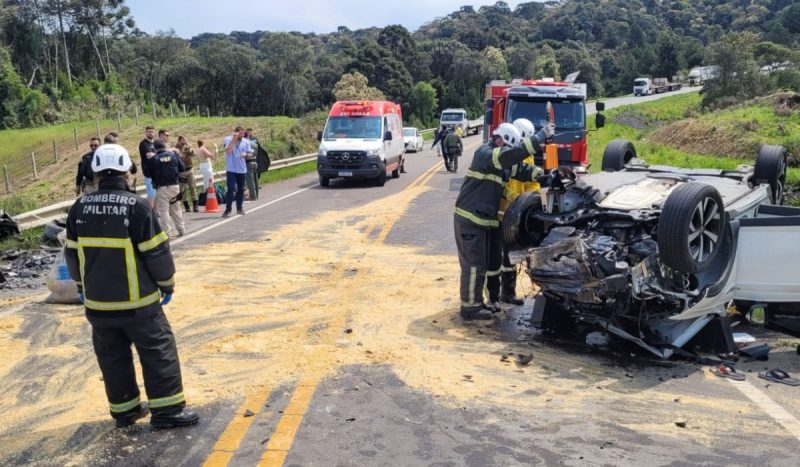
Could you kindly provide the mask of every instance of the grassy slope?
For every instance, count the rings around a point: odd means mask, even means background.
[[[740,145],[749,140],[753,144],[783,144],[791,148],[791,143],[796,134],[784,134],[776,128],[780,125],[800,124],[800,116],[797,112],[787,117],[780,117],[771,110],[758,105],[699,115],[700,96],[692,93],[640,104],[613,109],[607,112],[606,127],[589,135],[589,156],[592,166],[598,171],[601,164],[603,150],[610,140],[619,138],[628,139],[635,144],[638,155],[648,163],[688,167],[716,168],[733,169],[742,164],[753,164],[758,150],[752,147],[749,152],[737,157],[719,155],[709,151],[685,150],[686,145],[663,144],[666,129],[684,125],[690,127],[702,137],[702,131],[715,127],[721,133],[723,128],[734,128]],[[636,120],[647,124],[645,128],[640,130],[614,121],[619,117]],[[800,169],[791,168],[788,175],[788,183],[800,186]],[[716,146],[703,143],[703,147],[714,149],[725,148],[721,143]],[[759,123],[748,125],[754,119]],[[692,116],[689,121],[686,116]]]
[[[60,125],[43,128],[0,131],[0,164],[8,163],[11,174],[12,194],[0,197],[0,207],[14,214],[61,201],[73,198],[75,168],[80,157],[88,148],[88,139],[96,133],[95,122],[85,122],[77,124]],[[221,145],[222,138],[230,132],[234,126],[252,127],[260,141],[265,144],[273,160],[311,152],[317,148],[315,132],[322,124],[314,119],[299,119],[284,117],[190,117],[158,120],[153,124],[157,129],[164,128],[171,131],[171,143],[176,143],[178,135],[183,134],[194,144],[201,138],[211,149],[215,143]],[[101,134],[116,130],[120,135],[120,140],[138,163],[138,144],[143,136],[145,126],[152,123],[143,119],[136,125],[133,119],[122,120],[122,130],[118,132],[116,121],[100,122]],[[38,180],[33,180],[28,156],[19,162],[19,152],[29,153],[34,147],[39,155]],[[59,162],[53,164],[52,141],[56,137],[59,156]],[[79,128],[79,149],[75,150],[72,127]],[[224,167],[224,158],[219,156],[215,162],[215,168],[220,169]]]

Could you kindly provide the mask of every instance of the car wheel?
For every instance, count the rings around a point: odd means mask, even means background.
[[[319,178],[319,180],[320,186],[324,187],[328,187],[330,184],[330,178],[326,177],[324,177],[320,175]]]
[[[396,179],[400,177],[400,173],[402,161],[401,160],[398,164],[397,168],[394,169],[391,173],[392,178]]]
[[[685,273],[697,273],[702,271],[715,259],[721,248],[725,223],[724,205],[718,192],[713,186],[691,182],[677,186],[663,204],[657,230],[659,254],[662,263],[678,272]]]
[[[769,184],[772,190],[772,203],[776,205],[782,205],[784,200],[786,173],[787,152],[783,146],[775,145],[765,145],[759,150],[755,164],[753,177],[756,184],[764,183]]]
[[[628,162],[637,157],[636,149],[631,142],[623,139],[615,139],[608,143],[604,151],[602,161],[601,170],[606,171],[613,172],[622,170]]]
[[[518,250],[539,246],[544,236],[544,225],[531,214],[542,211],[542,201],[539,193],[528,192],[520,195],[508,208],[503,217],[501,228],[505,245],[509,251]]]
[[[374,185],[380,187],[384,186],[386,181],[387,176],[386,178],[385,166],[378,177],[374,179]]]

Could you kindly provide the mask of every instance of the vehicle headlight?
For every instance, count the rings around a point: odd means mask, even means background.
[[[325,156],[327,155],[327,151],[323,149],[319,149],[318,152],[318,156],[326,157]]]
[[[379,149],[371,149],[373,150],[369,150],[366,152],[367,156],[378,156],[380,151]]]

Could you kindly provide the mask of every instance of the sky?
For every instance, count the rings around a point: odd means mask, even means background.
[[[327,33],[335,31],[340,26],[346,26],[352,30],[370,27],[382,27],[392,24],[400,24],[413,32],[425,23],[458,10],[462,5],[472,5],[476,10],[481,6],[494,4],[496,0],[397,0],[390,2],[382,0],[164,0],[126,0],[139,29],[150,34],[174,29],[177,35],[187,39],[204,32],[227,33],[234,31],[299,31],[305,33]],[[528,0],[517,1],[506,0],[512,9]]]

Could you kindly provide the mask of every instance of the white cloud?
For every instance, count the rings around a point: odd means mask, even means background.
[[[215,32],[228,33],[235,30],[251,32],[256,30],[313,32],[324,33],[335,31],[339,26],[346,26],[351,29],[360,29],[374,26],[381,27],[391,24],[401,24],[413,32],[424,23],[457,10],[464,5],[473,5],[477,10],[481,5],[493,5],[496,0],[482,1],[458,0],[410,0],[390,2],[370,0],[275,0],[271,1],[239,0],[126,0],[139,28],[148,33],[173,28],[179,36],[187,38],[205,32]],[[524,1],[507,1],[512,8]]]

